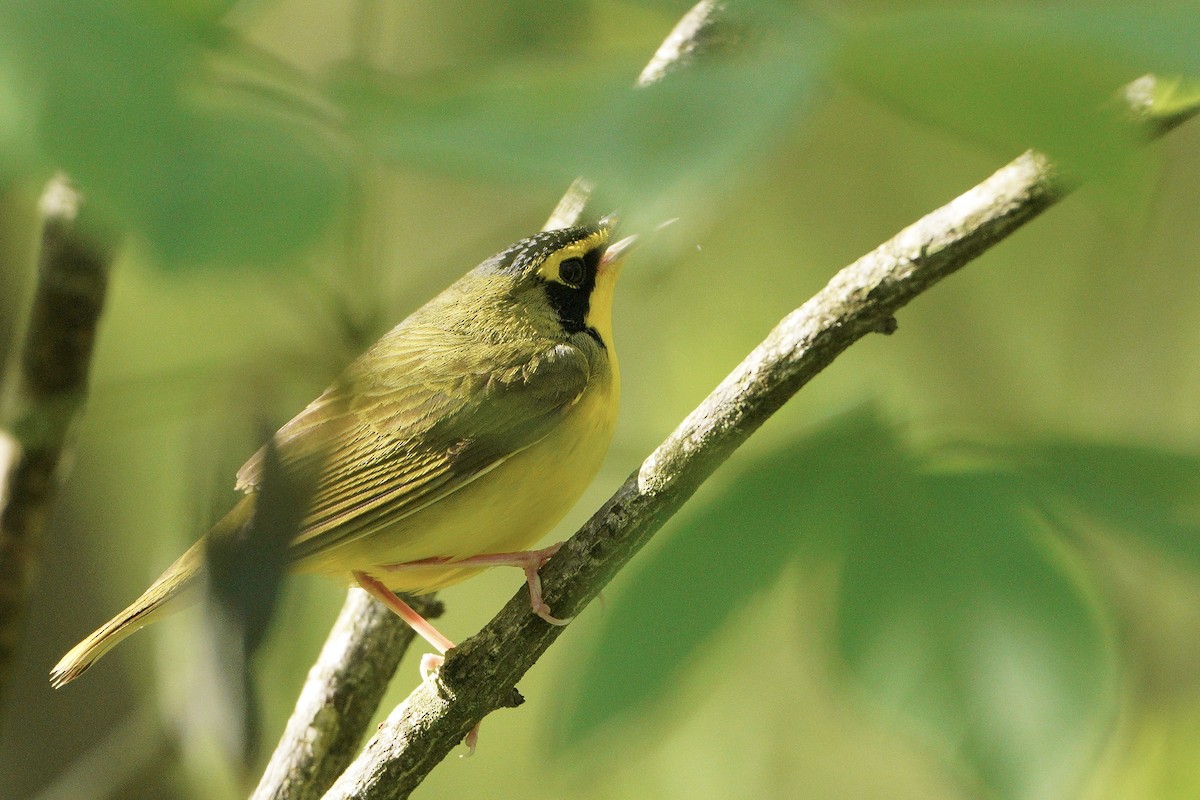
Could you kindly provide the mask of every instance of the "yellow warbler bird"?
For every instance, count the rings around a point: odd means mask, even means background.
[[[509,564],[525,568],[534,612],[551,623],[561,624],[542,600],[536,571],[554,549],[525,552],[566,514],[598,471],[613,432],[621,382],[612,338],[611,305],[620,262],[633,237],[609,245],[610,224],[542,231],[489,258],[395,327],[352,363],[334,384],[274,435],[274,449],[285,475],[309,475],[314,488],[297,535],[286,545],[288,568],[353,580],[395,610],[442,653],[454,645],[393,594],[398,591],[424,593],[454,584],[489,566]],[[239,470],[236,487],[246,494],[202,539],[171,565],[136,601],[69,651],[50,674],[56,688],[74,679],[132,632],[185,604],[203,583],[206,543],[245,534],[252,522],[266,456],[264,447]],[[422,663],[426,669],[441,660],[434,655]]]

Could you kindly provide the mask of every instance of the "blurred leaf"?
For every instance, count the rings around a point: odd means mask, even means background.
[[[793,441],[746,466],[711,496],[685,511],[664,543],[639,561],[623,590],[606,607],[602,628],[582,666],[560,690],[558,745],[575,747],[616,718],[645,709],[671,685],[700,647],[709,641],[734,612],[772,586],[790,560],[838,549],[861,523],[851,487],[887,483],[896,463],[904,458],[892,432],[867,408],[837,418],[803,440]]]
[[[158,194],[137,202],[132,210],[166,262],[243,262],[273,264],[309,242],[326,227],[343,191],[339,166],[313,135],[292,120],[244,108],[219,108],[181,120],[177,138],[155,163],[141,163],[143,184]],[[118,189],[134,192],[137,188],[131,180]]]
[[[453,72],[460,74],[476,65],[494,64],[530,53],[560,52],[576,54],[595,34],[589,0],[560,0],[551,4],[541,0],[493,0],[485,4],[474,0],[436,0],[423,12],[409,4],[411,27],[422,36],[434,35],[437,46],[444,48],[453,65]],[[428,23],[441,23],[436,31],[429,32]],[[437,13],[429,14],[434,7]]]
[[[33,117],[36,143],[52,166],[66,170],[93,199],[103,201],[146,237],[159,256],[168,263],[276,261],[316,237],[331,217],[343,191],[343,163],[328,142],[289,109],[246,98],[215,97],[204,76],[204,25],[186,26],[170,15],[120,3],[78,0],[48,0],[36,3],[8,3],[0,7],[0,20],[14,78]]]
[[[1050,153],[1078,177],[1106,174],[1118,167],[1135,142],[1120,105],[1113,100],[1122,86],[1150,70],[1200,75],[1200,56],[1194,44],[1200,36],[1200,12],[1193,8],[1143,10],[1126,7],[1063,6],[943,7],[855,17],[850,21],[848,42],[840,62],[842,75],[852,83],[915,116],[996,148],[1005,158],[1032,146]]]
[[[1174,557],[1182,558],[1194,568],[1200,567],[1200,455],[1139,446],[1057,440],[1004,450],[1030,475],[1035,490],[1055,501],[1065,501],[1075,508],[1145,539]]]
[[[261,3],[262,0],[124,0],[125,4],[142,15],[151,15],[184,28],[196,28],[202,30],[209,30],[237,6],[246,7]]]
[[[209,587],[212,598],[225,614],[234,619],[243,636],[241,646],[248,655],[252,655],[261,643],[271,619],[276,600],[288,568],[288,551],[291,541],[299,534],[315,485],[315,476],[285,469],[279,457],[274,438],[269,438],[262,450],[261,477],[255,496],[251,523],[239,529],[234,536],[211,538],[206,549],[210,576]]]
[[[760,28],[739,53],[702,61],[694,68],[645,89],[631,89],[641,63],[572,59],[512,63],[465,86],[398,85],[393,77],[346,72],[336,93],[351,112],[358,133],[390,157],[414,166],[547,182],[557,189],[583,173],[627,207],[635,204],[641,213],[662,213],[680,203],[694,203],[713,194],[714,183],[739,168],[797,118],[812,89],[830,49],[825,30],[793,11],[769,2],[752,19]]]
[[[1200,82],[1194,79],[1177,76],[1164,77],[1160,75],[1153,83],[1151,95],[1151,110],[1155,117],[1168,117],[1195,110],[1200,104]]]
[[[1115,670],[1106,633],[1094,609],[1043,540],[1046,535],[1036,527],[1015,481],[1001,473],[895,475],[884,491],[861,498],[875,518],[846,559],[838,624],[839,645],[846,661],[872,697],[913,725],[948,758],[965,766],[1000,798],[1069,797],[1091,762],[1098,738],[1115,714]]]
[[[1011,473],[996,471],[932,472],[922,467],[894,432],[869,409],[843,417],[744,468],[704,502],[689,509],[669,539],[642,561],[621,594],[610,604],[592,650],[562,690],[557,744],[576,748],[619,719],[647,714],[736,610],[773,585],[786,565],[794,559],[845,556],[837,644],[854,674],[877,702],[937,745],[947,760],[965,767],[1000,798],[1060,796],[1073,788],[1091,762],[1098,737],[1115,712],[1115,668],[1106,629],[1044,530],[1034,523],[1027,486]]]
[[[208,610],[213,642],[214,703],[224,703],[228,730],[224,732],[232,754],[239,756],[246,765],[253,762],[259,742],[259,712],[251,665],[272,620],[288,567],[288,547],[300,530],[315,487],[315,473],[284,469],[272,436],[262,450],[262,470],[251,519],[225,536],[210,536],[205,551],[208,580]]]

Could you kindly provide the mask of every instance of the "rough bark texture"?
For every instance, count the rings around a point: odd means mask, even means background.
[[[781,321],[765,339],[647,459],[541,570],[544,597],[557,614],[576,616],[716,468],[775,411],[844,350],[870,332],[893,333],[896,312],[921,293],[966,264],[1065,196],[1070,188],[1046,156],[1030,150],[974,188],[926,216],[836,274],[822,291]],[[484,629],[450,652],[440,673],[420,685],[392,714],[326,796],[327,800],[405,798],[488,712],[504,706],[519,679],[566,628],[548,626],[529,612],[527,593],[522,588]],[[1199,108],[1178,108],[1165,115],[1134,105],[1131,112],[1148,136],[1160,135],[1198,112]]]
[[[258,799],[320,797],[349,761],[350,753],[344,755],[343,746],[352,741],[356,747],[411,637],[393,651],[392,640],[398,619],[379,618],[374,606],[370,614],[374,622],[357,626],[344,610],[323,651],[320,663],[313,668],[283,736],[253,798]],[[718,34],[723,28],[722,4],[713,0],[702,0],[682,18],[648,64],[635,86],[651,85],[714,47],[724,46],[730,38]],[[336,685],[354,668],[351,662],[357,652],[371,652],[379,647],[383,663],[391,662],[391,668],[361,675],[355,701],[361,708],[351,713],[326,714],[319,700],[339,693]],[[544,226],[546,230],[576,225],[586,209],[594,185],[582,176],[571,184]],[[354,647],[333,643],[349,636],[355,639]],[[502,705],[514,705],[514,689],[505,697]],[[317,763],[327,758],[332,760],[330,766]]]
[[[27,601],[41,547],[42,535],[56,495],[70,428],[84,401],[96,329],[105,298],[110,260],[109,249],[81,231],[77,223],[82,198],[64,177],[51,180],[41,199],[42,227],[36,285],[30,318],[17,362],[5,384],[4,430],[0,430],[0,557],[0,693],[4,688],[20,641]]]
[[[806,383],[850,345],[870,332],[891,333],[896,329],[894,314],[913,298],[965,264],[1061,198],[1069,188],[1044,155],[1029,151],[968,192],[927,216],[837,274],[823,291],[783,320],[645,462],[541,571],[546,599],[557,614],[575,616],[742,442]],[[435,679],[422,683],[377,731],[358,758],[323,797],[328,798],[405,798],[489,711],[512,705],[516,683],[565,628],[551,627],[529,613],[528,594],[522,589],[481,632],[451,651]],[[637,87],[651,84],[711,53],[737,49],[742,33],[719,0],[701,0],[679,23],[638,78]],[[1131,114],[1149,136],[1163,133],[1195,113],[1190,109],[1159,116],[1153,110],[1154,78],[1147,76],[1126,98]],[[582,177],[574,183],[547,222],[548,229],[577,223],[593,187]],[[314,782],[300,797],[317,796],[321,782]],[[304,690],[321,697],[321,687]],[[278,747],[292,747],[286,735]],[[325,717],[342,725],[341,715]],[[324,680],[315,669],[311,680]]]
[[[1031,151],[838,273],[822,291],[779,323],[759,346],[707,397],[541,571],[545,599],[557,613],[574,617],[742,442],[806,383],[849,346],[869,333],[894,331],[894,314],[905,304],[1055,202],[1062,193],[1046,158]],[[375,734],[364,751],[326,795],[326,800],[401,798],[409,794],[487,713],[503,706],[518,681],[565,629],[549,626],[529,613],[527,597],[518,593],[481,632],[450,652],[437,677],[420,685]]]
[[[400,618],[359,589],[351,589],[332,631],[310,673],[284,733],[252,797],[256,800],[312,800],[319,797],[349,764],[395,670],[415,634]],[[423,603],[410,599],[426,617],[435,616],[438,610],[433,600],[422,597]]]

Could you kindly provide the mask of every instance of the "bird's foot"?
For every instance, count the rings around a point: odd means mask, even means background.
[[[454,559],[447,557],[438,557],[390,565],[382,565],[379,569],[394,571],[452,564],[456,567],[479,567],[512,566],[522,569],[526,577],[533,613],[551,625],[566,626],[572,618],[560,618],[553,615],[550,608],[543,598],[539,570],[565,543],[560,542],[545,548],[537,550],[478,555],[460,559]]]
[[[438,655],[428,654],[422,659],[421,668],[423,677],[436,670],[444,660],[444,654],[455,646],[453,642],[438,631],[434,626],[403,600],[379,581],[365,573],[356,571],[353,576],[358,584],[366,591],[395,613],[417,633],[438,651]]]

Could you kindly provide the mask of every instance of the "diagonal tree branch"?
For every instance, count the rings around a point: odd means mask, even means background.
[[[407,626],[391,612],[352,590],[317,662],[312,668],[290,719],[254,794],[252,800],[305,800],[321,796],[350,762],[389,681],[412,638]],[[717,0],[700,0],[676,25],[638,78],[637,87],[651,85],[709,52],[733,45],[734,38],[723,23],[724,3]],[[590,182],[581,177],[571,185],[547,221],[544,230],[575,225],[584,212],[593,188]],[[375,668],[362,670],[357,661],[369,652]],[[505,704],[513,704],[511,694]]]
[[[543,570],[547,583],[577,582],[582,591],[553,594],[555,607],[580,609],[737,445],[815,373],[852,342],[870,330],[891,332],[891,312],[1055,201],[1063,191],[1041,156],[1028,154],[972,192],[988,192],[1006,180],[1010,207],[989,217],[986,197],[973,197],[980,218],[955,217],[947,206],[841,273],[827,290],[786,320],[734,376],[665,444],[643,465],[644,486],[632,477],[566,549],[577,556],[563,554]],[[530,646],[526,602],[511,604],[479,635],[456,650],[443,671],[445,683],[434,689],[425,683],[396,712],[328,797],[400,797],[406,795],[484,713],[512,703],[514,683],[558,634],[553,630]],[[321,742],[357,742],[393,667],[375,671],[353,691],[335,688],[330,682],[352,673],[352,654],[387,648],[395,621],[384,616],[348,632],[355,618],[344,611],[321,658],[328,668],[316,666],[255,798],[317,797],[350,755],[341,744],[333,757]],[[654,82],[712,52],[737,47],[740,29],[726,18],[724,1],[701,0],[676,26],[639,77],[638,86]],[[575,224],[585,208],[592,187],[582,178],[571,187],[545,225],[550,228]],[[463,666],[478,658],[508,665],[480,672],[481,685],[460,689],[453,676],[471,671]],[[1154,118],[1144,90],[1126,98],[1155,134],[1177,123]],[[303,702],[337,693],[371,711],[329,714],[321,702]],[[761,392],[762,396],[743,417],[708,416],[714,403],[737,409]],[[870,302],[854,311],[829,304],[838,293]],[[446,687],[461,691],[459,705],[438,705],[434,698],[452,696]],[[607,549],[597,538],[614,535],[622,544]],[[524,647],[521,660],[498,657]],[[781,381],[779,386],[765,392],[760,382]],[[894,269],[903,257],[914,271]],[[386,657],[398,661],[404,650],[400,647]],[[335,639],[354,646],[331,647]],[[812,339],[797,340],[802,328]],[[889,302],[875,304],[885,294]]]
[[[725,2],[721,0],[700,0],[683,16],[657,50],[639,76],[636,82],[636,87],[645,87],[656,83],[673,73],[689,67],[699,59],[709,57],[714,53],[735,49],[739,43],[736,26],[729,18]]]
[[[60,469],[72,425],[84,402],[96,328],[105,298],[111,253],[99,237],[84,232],[77,223],[83,198],[63,175],[50,180],[40,200],[42,229],[32,310],[19,358],[5,386],[4,428],[0,430],[0,693],[3,689],[21,637],[26,605],[42,537],[60,481]]]
[[[541,571],[545,599],[560,614],[576,616],[718,466],[796,392],[852,344],[871,332],[892,333],[895,313],[914,298],[966,264],[1065,196],[1072,188],[1045,156],[1030,150],[964,194],[905,229],[867,255],[840,271],[821,292],[781,321],[767,337],[643,463]],[[358,758],[325,796],[326,800],[405,798],[488,712],[505,706],[518,681],[563,631],[529,614],[527,594],[521,589],[482,631],[451,651],[438,674],[420,685],[386,720]],[[1135,104],[1133,112],[1149,135],[1160,133],[1196,114],[1195,107],[1160,116]]]
[[[398,616],[359,589],[350,589],[338,619],[308,677],[286,729],[251,800],[314,800],[322,795],[352,759],[391,678],[415,634]],[[434,601],[408,598],[424,617],[435,617],[441,608]]]

